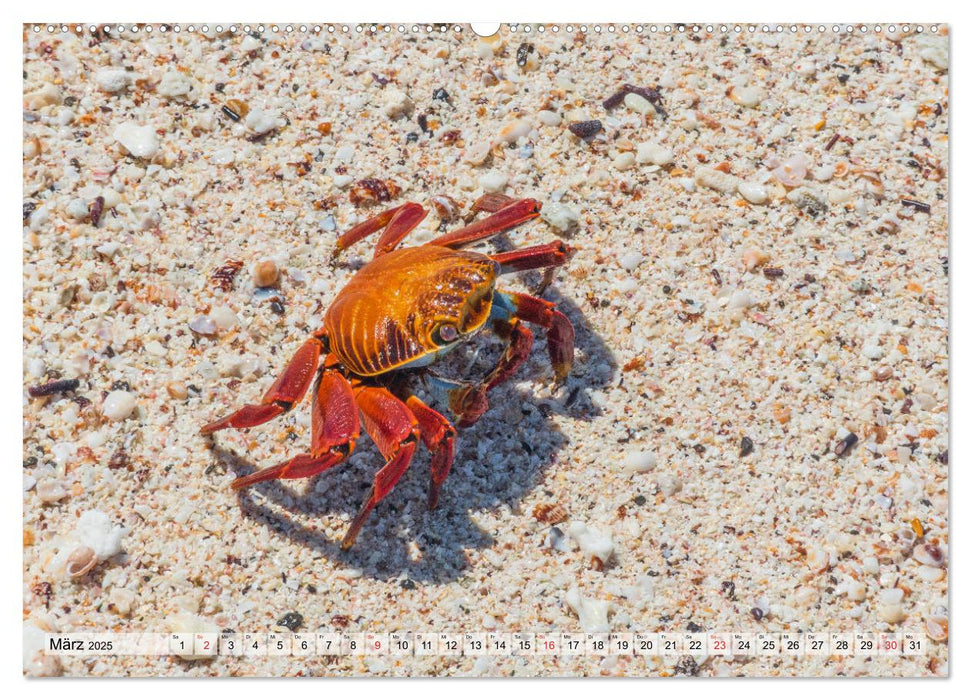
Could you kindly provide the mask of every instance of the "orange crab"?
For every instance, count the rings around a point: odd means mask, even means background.
[[[476,202],[472,212],[484,211],[492,215],[417,247],[397,249],[398,245],[428,214],[419,204],[409,203],[387,210],[355,226],[338,238],[337,252],[383,228],[373,260],[360,269],[339,293],[325,314],[322,326],[298,350],[258,404],[250,404],[202,428],[205,436],[228,427],[241,429],[258,426],[291,410],[304,396],[317,376],[312,399],[311,450],[279,464],[236,479],[231,486],[238,490],[266,480],[310,477],[347,460],[360,434],[361,422],[386,460],[341,544],[349,549],[372,509],[387,495],[408,468],[420,439],[432,455],[429,508],[434,508],[454,458],[456,431],[451,422],[414,395],[407,378],[418,375],[432,392],[446,403],[461,427],[471,425],[488,409],[487,391],[511,377],[532,351],[533,335],[522,321],[546,327],[549,353],[557,382],[566,378],[573,360],[574,327],[552,303],[532,296],[495,289],[498,276],[509,272],[563,265],[572,252],[562,241],[491,255],[461,249],[539,216],[541,204],[533,199],[516,200],[500,195],[485,195]],[[492,372],[481,383],[462,383],[439,377],[426,367],[487,325],[506,343],[506,348]]]

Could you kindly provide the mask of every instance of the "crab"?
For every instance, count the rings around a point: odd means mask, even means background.
[[[529,356],[534,338],[526,323],[546,328],[548,351],[557,386],[568,376],[574,356],[574,330],[568,318],[550,302],[534,296],[497,289],[497,279],[506,273],[534,269],[551,270],[566,263],[574,251],[560,241],[489,255],[464,248],[538,217],[542,205],[534,199],[515,199],[501,195],[484,195],[473,204],[472,215],[484,211],[490,215],[415,247],[397,248],[429,213],[422,205],[409,202],[382,212],[347,230],[338,240],[335,255],[381,229],[372,260],[359,269],[338,294],[325,313],[321,327],[301,345],[259,403],[247,405],[201,428],[204,436],[226,428],[246,429],[259,426],[292,410],[312,388],[311,450],[278,464],[235,479],[231,487],[237,491],[268,480],[306,478],[337,466],[350,456],[364,426],[385,460],[340,546],[350,549],[372,510],[386,497],[408,468],[421,441],[431,454],[428,508],[434,509],[455,457],[456,428],[450,420],[415,395],[415,378],[449,409],[459,427],[471,426],[489,407],[487,392],[510,378]],[[437,375],[428,366],[487,326],[506,344],[493,370],[480,382],[460,382]]]

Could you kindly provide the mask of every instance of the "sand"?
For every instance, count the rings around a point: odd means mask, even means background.
[[[854,32],[735,27],[509,27],[488,41],[454,28],[250,29],[75,33],[24,28],[24,576],[25,674],[84,676],[336,675],[935,676],[948,670],[948,59],[946,26],[854,27]],[[366,438],[346,465],[305,481],[271,482],[235,495],[232,479],[308,449],[309,403],[258,429],[200,436],[200,426],[262,395],[347,280],[370,256],[371,239],[331,260],[337,235],[388,205],[449,195],[465,209],[486,190],[540,200],[545,215],[482,247],[493,251],[563,239],[577,251],[544,292],[576,327],[576,363],[564,387],[554,388],[542,328],[528,364],[489,397],[493,408],[460,436],[456,460],[436,512],[426,510],[428,455],[422,452],[346,553],[338,545],[382,459]],[[377,633],[914,632],[928,636],[928,654],[900,659],[880,656],[330,656],[189,660],[173,656],[56,658],[35,653],[46,632],[221,632]],[[483,335],[445,364],[449,376],[482,376],[498,345]],[[388,203],[361,200],[366,177],[393,183]],[[417,245],[435,236],[442,217],[435,209],[405,244]],[[509,275],[504,288],[536,293],[540,274]],[[271,260],[280,272],[278,288],[255,288]],[[645,89],[602,104],[626,84]]]

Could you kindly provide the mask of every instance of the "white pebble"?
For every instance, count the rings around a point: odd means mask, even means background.
[[[558,126],[562,121],[562,120],[559,114],[550,110],[541,110],[537,115],[541,123],[547,126]]]
[[[731,97],[736,103],[748,108],[756,107],[760,104],[764,97],[760,88],[752,86],[747,86],[741,88],[733,89],[731,93]]]
[[[897,624],[904,621],[906,618],[906,614],[901,605],[896,604],[894,605],[884,605],[878,606],[877,614],[880,619],[891,624]]]
[[[768,196],[767,190],[762,184],[743,182],[738,184],[738,192],[744,199],[753,204],[762,204],[767,200]]]
[[[657,464],[657,457],[655,453],[648,451],[631,452],[625,457],[624,468],[624,473],[644,473],[653,470]]]
[[[117,93],[127,88],[132,81],[133,74],[123,68],[103,68],[96,73],[94,77],[95,81],[102,90],[111,93]]]
[[[235,312],[229,306],[221,305],[213,308],[210,312],[209,317],[214,323],[219,330],[226,330],[232,328],[239,324],[239,319]]]
[[[523,119],[519,119],[505,125],[499,132],[496,143],[504,143],[511,144],[516,143],[519,139],[528,135],[531,130],[531,126],[527,120]]]
[[[88,510],[81,514],[75,529],[74,537],[80,544],[92,548],[100,562],[123,552],[122,538],[127,533],[127,529],[119,525],[113,525],[108,515],[100,511],[94,510]]]
[[[886,350],[878,344],[871,342],[867,342],[862,349],[862,354],[870,360],[878,360],[883,358],[886,354]]]
[[[864,558],[862,563],[864,571],[867,573],[875,575],[879,573],[879,564],[878,559],[874,556],[868,556]]]
[[[59,501],[67,496],[67,492],[63,485],[60,481],[50,478],[39,479],[36,485],[36,492],[40,500],[44,503],[53,503]]]
[[[625,270],[632,271],[638,267],[642,263],[646,256],[638,252],[631,251],[621,256],[619,260],[620,264]]]
[[[683,483],[676,475],[663,474],[658,477],[658,488],[665,497],[670,497],[672,496],[681,490]]]
[[[276,111],[257,108],[250,110],[245,119],[245,123],[248,129],[255,135],[262,135],[285,125],[285,122]]]
[[[636,159],[638,163],[645,164],[663,166],[673,162],[673,152],[669,149],[655,143],[643,143],[638,145]]]
[[[479,184],[483,191],[489,193],[498,193],[505,189],[507,182],[507,178],[505,174],[495,171],[490,171],[479,178]]]
[[[217,165],[228,165],[233,163],[235,159],[235,150],[230,148],[216,150],[210,157],[210,161]]]
[[[738,178],[730,174],[712,168],[704,167],[700,167],[696,169],[694,179],[698,185],[719,191],[725,193],[736,191],[738,184]]]
[[[745,290],[737,290],[731,294],[728,306],[732,309],[747,309],[754,305],[754,301],[750,294]]]
[[[103,405],[103,415],[107,418],[114,421],[120,421],[129,417],[135,409],[136,405],[135,396],[130,392],[122,390],[116,390],[109,393],[105,399]]]
[[[414,108],[414,102],[403,92],[395,88],[388,88],[385,92],[385,96],[383,110],[385,115],[391,119],[397,119],[406,116],[412,112]]]
[[[182,72],[175,70],[169,70],[162,78],[157,87],[157,92],[161,95],[167,97],[179,97],[187,95],[191,90],[192,85],[188,77]]]
[[[654,107],[649,100],[638,94],[634,93],[628,93],[624,98],[624,104],[628,109],[641,114],[654,113],[655,111]]]
[[[879,602],[883,604],[890,605],[900,604],[902,602],[904,595],[904,591],[899,588],[882,589],[879,594]]]
[[[484,163],[490,155],[491,149],[491,144],[487,142],[479,142],[468,147],[464,154],[464,160],[473,165],[480,165]]]
[[[151,159],[159,150],[159,140],[154,128],[150,126],[140,126],[132,122],[127,122],[118,126],[113,133],[113,138],[120,143],[133,157]]]
[[[850,580],[846,585],[846,592],[848,599],[857,602],[865,601],[867,586],[863,583],[856,580]]]
[[[606,564],[610,559],[614,550],[614,544],[610,536],[588,528],[583,522],[573,522],[568,527],[567,534],[576,541],[587,559],[596,558],[602,564]]]
[[[544,206],[541,212],[541,217],[545,222],[558,231],[562,233],[568,232],[579,223],[579,214],[568,206],[558,202],[553,202]]]
[[[605,601],[581,597],[578,587],[572,587],[566,595],[563,601],[577,614],[581,629],[586,633],[610,633],[608,614],[610,605],[609,601]]]
[[[627,170],[635,165],[635,157],[633,153],[629,152],[623,152],[616,156],[613,161],[614,165],[618,170],[623,171]]]

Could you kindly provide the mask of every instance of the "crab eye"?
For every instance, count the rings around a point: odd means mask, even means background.
[[[447,344],[455,341],[458,337],[458,332],[455,326],[448,324],[443,324],[434,330],[433,339],[437,344]]]

